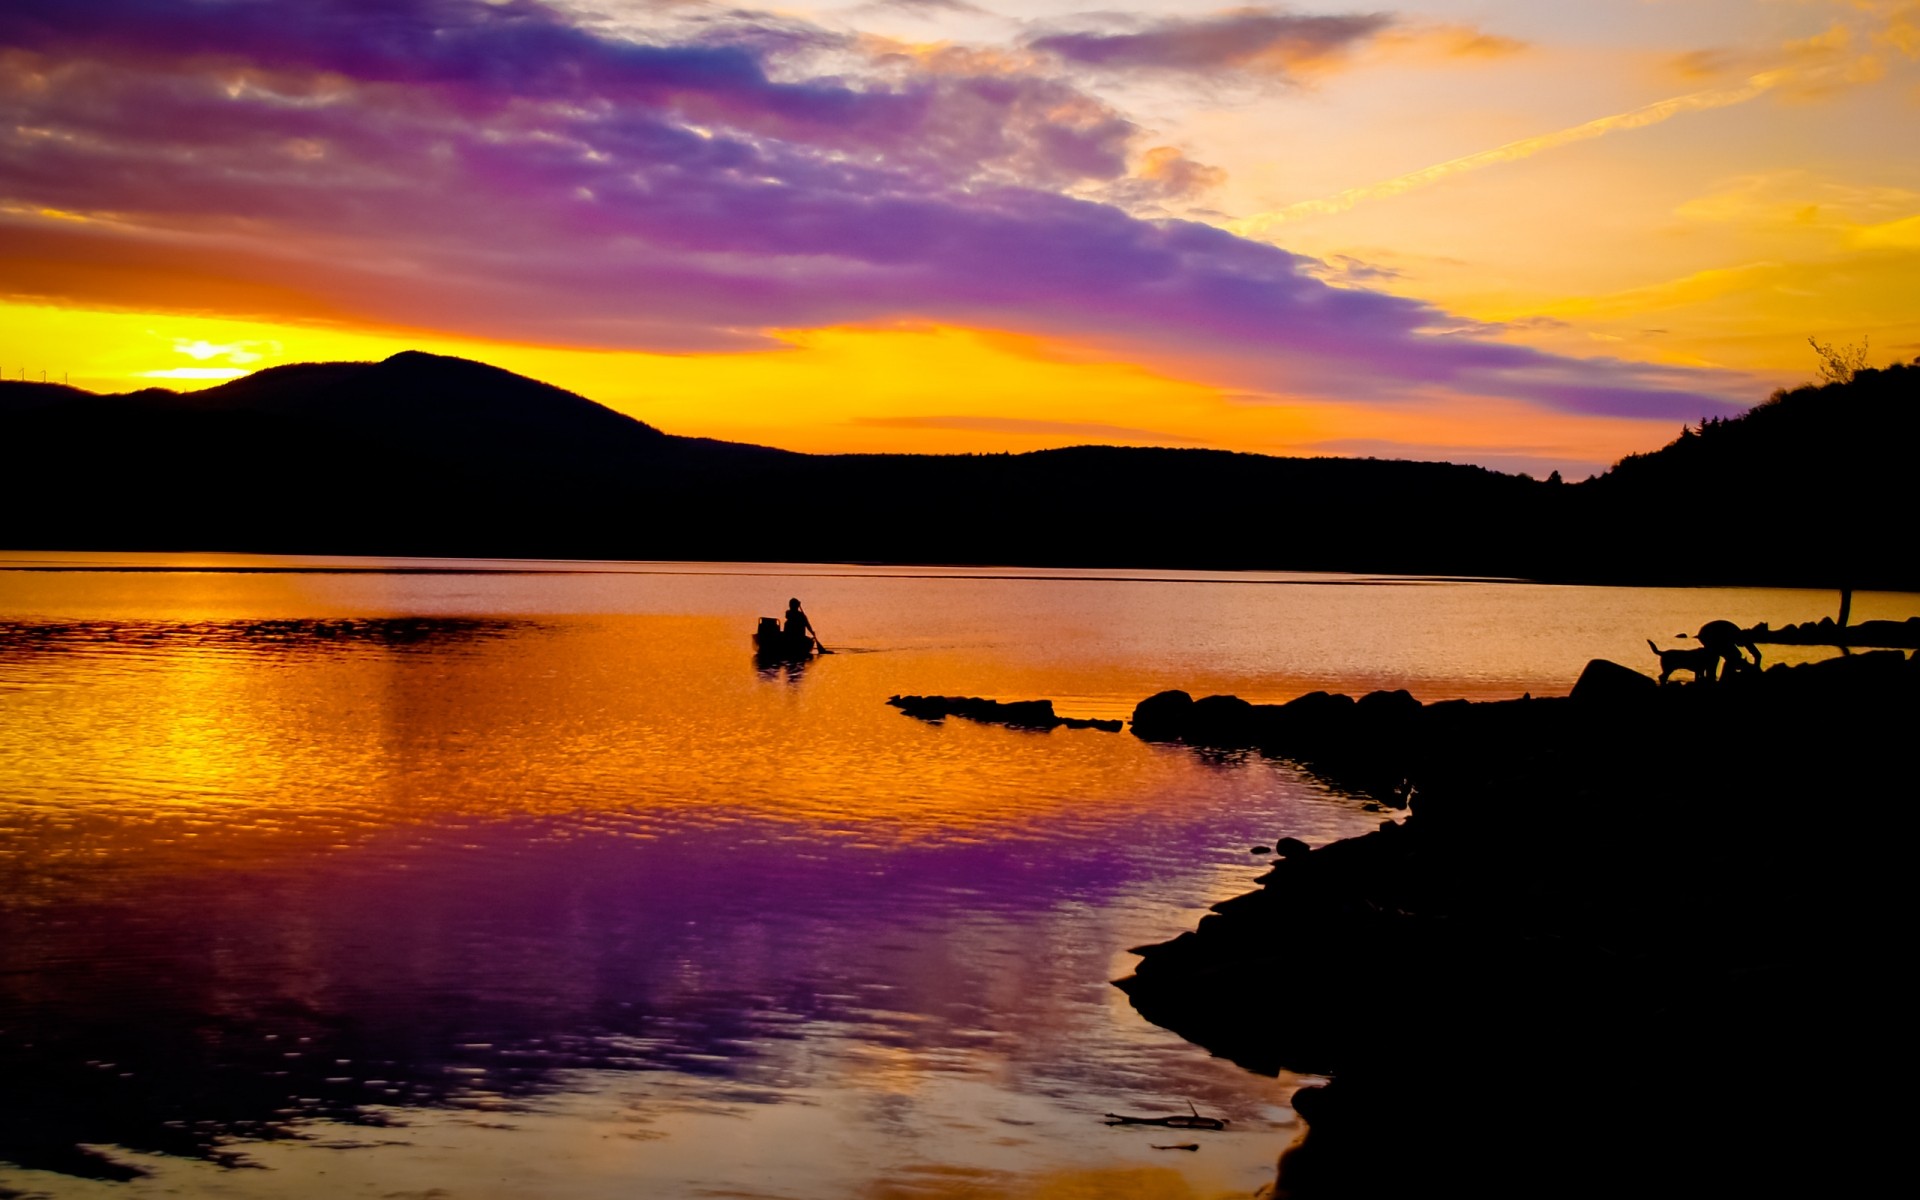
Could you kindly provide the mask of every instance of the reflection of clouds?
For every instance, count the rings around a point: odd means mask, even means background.
[[[0,652],[35,650],[48,653],[83,653],[107,648],[126,649],[223,650],[237,652],[295,652],[363,646],[442,646],[467,640],[507,636],[534,628],[532,623],[520,620],[420,617],[272,619],[183,622],[137,621],[0,621]]]
[[[880,850],[824,839],[780,853],[742,854],[740,831],[689,835],[641,847],[567,821],[388,835],[343,856],[158,881],[103,904],[62,903],[69,920],[40,923],[18,909],[0,908],[8,959],[38,965],[0,978],[0,1108],[21,1112],[43,1096],[31,1137],[40,1144],[106,1144],[165,1154],[208,1155],[300,1120],[379,1121],[379,1107],[512,1108],[568,1082],[569,1071],[671,1071],[687,1096],[712,1102],[781,1101],[798,1087],[851,1088],[904,1124],[916,1117],[911,1101],[934,1076],[991,1077],[1009,1089],[1100,1106],[1105,1096],[1157,1094],[1192,1056],[1171,1040],[1113,1024],[1103,1000],[1111,947],[1128,940],[1106,904],[1183,857],[1204,858],[1209,830],[1141,830],[1157,847],[1132,853],[1077,836],[1056,843]],[[1244,1111],[1248,1097],[1210,1068],[1181,1086],[1215,1107]],[[0,1157],[32,1158],[16,1130],[0,1141]]]

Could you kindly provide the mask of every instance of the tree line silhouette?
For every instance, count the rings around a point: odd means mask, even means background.
[[[1782,392],[1741,416],[1703,421],[1657,451],[1629,456],[1598,477],[1570,484],[1456,464],[1344,458],[1286,458],[1211,450],[1086,446],[1013,455],[813,455],[668,434],[561,389],[467,360],[406,352],[384,361],[276,367],[202,392],[99,395],[53,384],[0,382],[0,429],[16,454],[0,481],[0,545],[19,548],[682,559],[1335,570],[1508,576],[1592,582],[1920,588],[1903,518],[1913,507],[1904,477],[1915,436],[1920,360]]]

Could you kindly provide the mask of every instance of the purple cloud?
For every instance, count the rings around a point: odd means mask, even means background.
[[[1299,15],[1277,9],[1248,7],[1197,17],[1171,17],[1117,28],[1045,34],[1028,39],[1028,46],[1075,64],[1112,70],[1215,72],[1226,69],[1286,77],[1339,58],[1395,25],[1395,18],[1387,14]]]
[[[13,0],[0,15],[0,185],[0,208],[107,218],[86,224],[0,216],[0,292],[119,303],[132,272],[224,273],[205,289],[270,308],[294,288],[287,311],[556,344],[684,350],[764,345],[771,329],[907,319],[1019,330],[1091,344],[1225,386],[1297,396],[1400,401],[1446,392],[1515,397],[1560,410],[1693,420],[1727,406],[1701,389],[1747,383],[1626,363],[1571,360],[1486,339],[1483,329],[1415,300],[1322,282],[1318,262],[1196,223],[1145,218],[1064,192],[1158,195],[1206,181],[1206,168],[1138,146],[1139,132],[1124,116],[1068,83],[992,53],[868,57],[836,35],[734,13],[702,23],[693,39],[652,44],[600,33],[531,0],[492,5],[471,0],[96,0],[79,13],[69,0]]]

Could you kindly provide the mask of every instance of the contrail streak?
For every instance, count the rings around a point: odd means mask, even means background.
[[[1694,92],[1543,135],[1534,136],[1431,166],[1376,184],[1349,189],[1325,198],[1305,201],[1235,221],[1227,227],[1240,236],[1259,237],[1278,225],[1304,217],[1342,213],[1365,201],[1402,194],[1456,175],[1491,165],[1523,159],[1546,150],[1624,130],[1643,128],[1684,113],[1726,107],[1753,99],[1783,81],[1790,73],[1784,69],[1753,75],[1742,86]]]

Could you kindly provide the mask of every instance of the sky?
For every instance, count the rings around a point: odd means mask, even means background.
[[[0,22],[0,368],[104,391],[202,387],[277,363],[377,359],[410,347],[483,360],[564,386],[669,431],[818,451],[1016,451],[1092,442],[1451,460],[1576,478],[1814,375],[1813,337],[1887,364],[1920,351],[1920,4],[1898,0],[1587,0],[1579,5],[1402,0],[1391,7],[897,0],[759,8],[662,0],[6,0]]]

